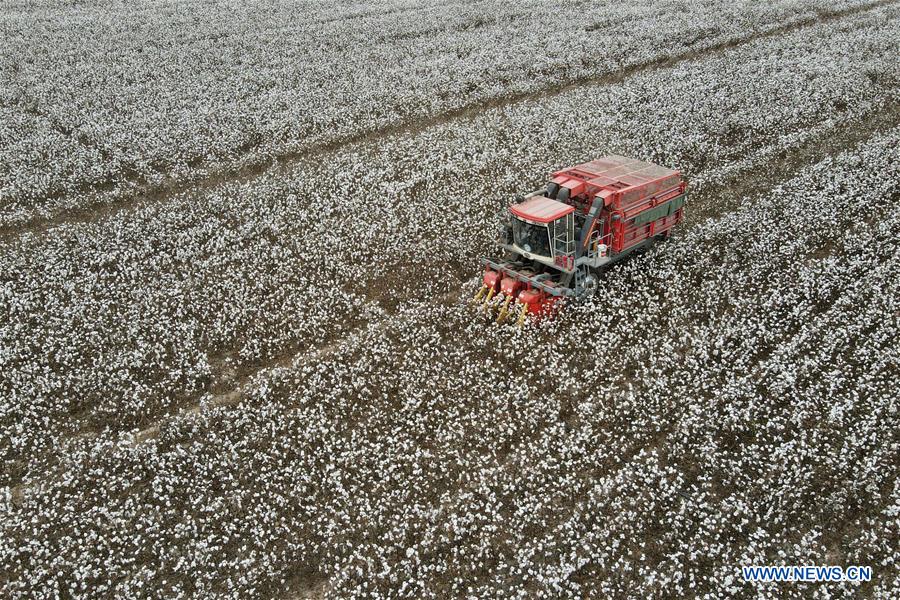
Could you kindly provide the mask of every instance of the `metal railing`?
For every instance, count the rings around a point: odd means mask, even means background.
[[[609,247],[611,239],[611,233],[601,236],[599,230],[595,230],[591,235],[588,241],[587,247],[584,254],[588,259],[593,260],[599,257],[607,256],[609,252]],[[605,246],[605,251],[600,247]]]

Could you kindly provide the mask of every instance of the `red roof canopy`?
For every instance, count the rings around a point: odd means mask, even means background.
[[[571,176],[590,184],[615,191],[620,191],[630,187],[639,186],[671,176],[678,176],[680,172],[651,163],[616,155],[608,155],[595,160],[556,172],[554,181],[563,185]]]
[[[555,220],[569,213],[574,212],[574,207],[543,196],[534,196],[521,203],[510,206],[510,210],[514,215],[527,220],[540,223],[547,223]]]

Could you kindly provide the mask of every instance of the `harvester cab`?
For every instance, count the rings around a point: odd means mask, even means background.
[[[546,187],[530,193],[509,208],[499,242],[502,251],[499,258],[483,258],[484,267],[483,284],[475,298],[487,309],[499,305],[499,321],[504,321],[517,305],[520,326],[530,314],[537,317],[553,314],[566,299],[589,297],[598,287],[598,275],[609,266],[655,241],[669,237],[672,228],[683,220],[686,185],[679,172],[646,162],[615,156],[606,156],[596,160],[556,172]]]

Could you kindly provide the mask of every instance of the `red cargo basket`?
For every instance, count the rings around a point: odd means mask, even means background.
[[[684,193],[686,186],[679,171],[670,169],[651,163],[615,155],[611,155],[554,173],[554,182],[561,186],[585,191],[590,197],[606,191],[605,205],[610,217],[606,233],[610,234],[610,249],[614,252],[621,252],[654,236],[664,233],[683,220]]]

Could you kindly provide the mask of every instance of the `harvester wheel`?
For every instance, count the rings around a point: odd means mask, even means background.
[[[599,285],[597,277],[593,273],[589,272],[581,278],[581,285],[584,297],[590,297],[594,295]]]

